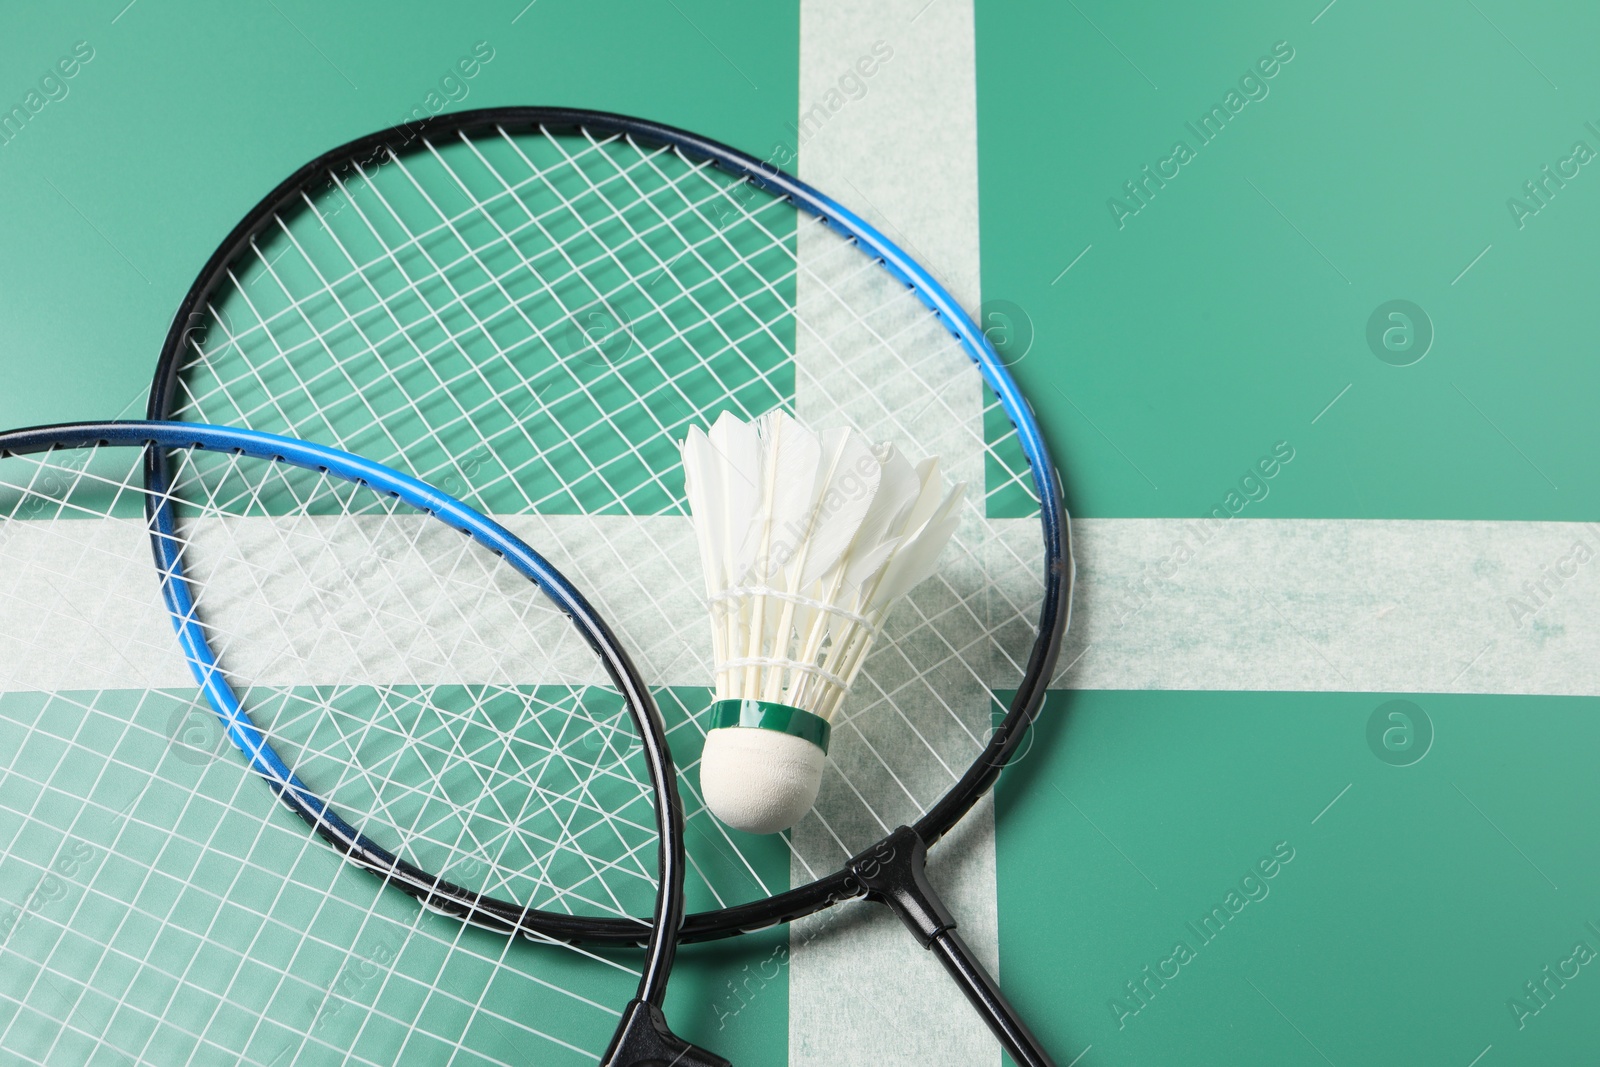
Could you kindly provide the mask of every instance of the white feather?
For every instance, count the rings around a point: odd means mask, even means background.
[[[858,434],[841,429],[827,432],[822,441],[823,457],[819,485],[803,567],[798,580],[798,588],[807,588],[838,564],[853,542],[878,493],[881,467],[868,442]]]
[[[877,453],[881,468],[879,489],[850,549],[844,579],[846,586],[857,590],[869,583],[893,550],[906,514],[914,504],[922,484],[911,464],[891,445],[882,445]]]
[[[704,432],[698,427],[691,426],[683,443],[683,462],[685,478],[685,495],[692,515],[696,517],[697,529],[703,531],[698,538],[703,572],[708,596],[715,594],[724,579],[722,572],[726,555],[724,540],[726,503],[718,470],[713,463],[710,454],[711,445]]]
[[[705,530],[708,525],[717,526],[715,551],[725,562],[720,575],[729,587],[741,583],[749,571],[756,549],[751,542],[761,503],[761,446],[756,427],[725,411],[713,426],[708,437],[710,449],[706,456],[706,464],[716,472],[715,480],[721,489],[717,495],[720,512],[708,516],[704,524],[696,517],[697,530]]]
[[[939,556],[945,548],[959,523],[958,507],[965,490],[964,482],[953,489],[922,526],[909,535],[886,566],[872,597],[873,606],[887,607],[933,573]]]
[[[931,457],[916,466],[920,487],[916,500],[905,519],[903,529],[909,531],[920,529],[939,507],[942,495],[942,483],[939,477],[939,462],[937,457]]]
[[[777,410],[762,419],[764,524],[758,549],[757,572],[763,580],[804,551],[810,517],[816,506],[816,489],[821,447],[818,438],[785,412]]]
[[[861,549],[859,555],[853,555],[844,576],[844,582],[847,588],[859,598],[861,591],[872,586],[886,562],[901,544],[901,538],[896,537],[884,541],[869,549]]]

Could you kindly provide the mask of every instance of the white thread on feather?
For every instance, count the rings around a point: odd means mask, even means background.
[[[714,607],[727,602],[750,596],[760,595],[821,611],[852,621],[864,626],[872,626],[871,621],[867,617],[823,601],[767,586],[741,586],[709,597],[709,603]]]
[[[957,523],[964,483],[945,494],[936,457],[913,466],[890,444],[874,445],[850,429],[812,432],[779,410],[747,423],[725,412],[708,432],[691,427],[683,446],[686,491],[697,534],[711,615],[716,700],[747,699],[788,705],[832,721],[861,670],[894,602],[931,574]],[[808,810],[817,786],[792,773],[772,774],[760,764],[760,739],[746,738],[737,746],[708,746],[702,765],[702,785],[711,809],[730,826],[786,828]],[[794,794],[774,799],[751,787],[752,774]],[[723,766],[736,753],[745,766]],[[760,804],[760,819],[742,810]]]
[[[845,680],[817,665],[791,659],[763,656],[758,657],[747,657],[731,660],[722,665],[724,670],[734,670],[753,665],[786,669],[795,672],[806,673],[817,677],[830,684],[841,687],[845,686]]]

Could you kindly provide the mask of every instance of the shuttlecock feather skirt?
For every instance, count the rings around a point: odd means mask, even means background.
[[[964,485],[945,493],[936,458],[913,466],[890,444],[874,445],[850,429],[813,432],[780,410],[748,423],[725,412],[708,433],[692,427],[683,445],[686,490],[699,545],[712,626],[716,706],[701,771],[707,802],[725,823],[764,832],[785,828],[808,810],[820,779],[825,738],[814,759],[789,740],[804,741],[802,715],[830,724],[859,674],[894,602],[931,574],[955,528]],[[785,735],[784,741],[714,735],[752,730]],[[751,711],[762,707],[792,709],[797,715]],[[761,808],[759,819],[740,806]]]

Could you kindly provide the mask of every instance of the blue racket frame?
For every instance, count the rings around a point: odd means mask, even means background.
[[[207,450],[281,463],[335,477],[398,499],[463,533],[498,556],[543,591],[572,622],[598,656],[623,697],[638,731],[654,791],[660,875],[653,921],[633,920],[634,943],[643,943],[646,957],[637,996],[625,1013],[608,1063],[634,1063],[619,1047],[626,1031],[634,1044],[657,1036],[688,1064],[716,1067],[726,1061],[677,1041],[666,1028],[661,1012],[684,912],[682,807],[662,716],[649,691],[612,632],[579,591],[541,555],[500,524],[439,489],[378,463],[332,448],[257,431],[188,423],[140,421],[111,421],[37,427],[0,434],[0,459],[63,449],[115,446],[144,449],[146,468],[146,515],[163,596],[189,668],[233,743],[281,800],[351,861],[370,870],[433,908],[493,929],[575,941],[584,927],[577,917],[512,906],[457,885],[397,857],[357,829],[298,778],[251,719],[213,650],[183,562],[167,455],[171,450]]]

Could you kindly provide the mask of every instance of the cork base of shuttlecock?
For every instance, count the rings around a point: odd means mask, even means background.
[[[703,800],[714,815],[730,827],[750,833],[768,834],[791,828],[812,808],[820,788],[827,738],[826,723],[809,713],[754,701],[725,701],[713,709],[713,728],[708,732],[700,763],[700,783]],[[745,723],[717,727],[721,722]]]

